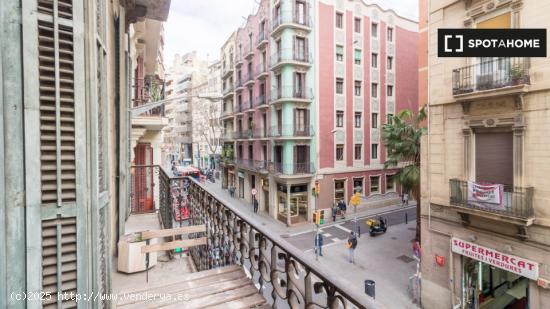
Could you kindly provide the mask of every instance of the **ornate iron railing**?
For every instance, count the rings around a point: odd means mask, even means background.
[[[496,58],[498,59],[482,60],[480,63],[452,70],[453,88],[453,95],[460,95],[479,91],[495,89],[511,86],[526,84],[530,84],[530,76],[529,71],[530,65],[529,58]]]
[[[474,201],[470,201],[468,197],[468,182],[456,179],[449,179],[450,191],[450,203],[453,205],[485,211],[496,214],[524,219],[534,218],[533,198],[534,188],[532,187],[521,187],[506,185],[504,185],[502,196],[502,201],[500,205],[493,204]]]
[[[222,266],[237,264],[242,266],[256,284],[259,291],[274,308],[375,308],[379,307],[372,299],[359,291],[350,289],[350,282],[345,282],[339,274],[322,268],[311,258],[282,238],[255,221],[253,217],[234,206],[223,198],[212,193],[202,184],[190,178],[189,195],[191,213],[190,224],[195,225],[204,224],[208,227],[206,233],[197,237],[207,236],[208,240],[207,245],[198,247],[190,248],[191,256],[198,270],[206,270]]]

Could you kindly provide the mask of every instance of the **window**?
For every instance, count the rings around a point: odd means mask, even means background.
[[[371,158],[373,159],[377,159],[378,157],[378,144],[372,144],[371,147]]]
[[[355,81],[354,86],[355,96],[361,96],[361,81]]]
[[[343,161],[344,157],[344,145],[342,144],[337,144],[336,147],[336,160],[339,161]]]
[[[395,192],[395,176],[393,175],[386,175],[386,192]]]
[[[307,109],[303,109],[297,108],[295,109],[294,122],[294,128],[295,132],[293,133],[300,135],[304,135],[308,133],[309,121],[309,113]]]
[[[354,151],[354,159],[357,160],[361,160],[362,154],[362,144],[355,144]]]
[[[387,57],[387,70],[392,70],[393,68],[393,57]]]
[[[345,180],[335,180],[334,183],[334,197],[335,203],[345,199]]]
[[[355,126],[355,128],[361,128],[362,122],[362,113],[360,112],[355,112],[354,122]]]
[[[304,88],[305,82],[305,73],[296,72],[294,75],[294,96],[292,97],[301,98],[305,98],[305,86]]]
[[[357,33],[361,33],[361,19],[359,18],[355,18],[354,21],[354,31]]]
[[[248,157],[251,161],[252,160],[254,159],[254,155],[253,146],[254,145],[250,144],[248,146]]]
[[[375,53],[372,53],[371,58],[371,67],[373,68],[377,68],[378,64],[377,66],[377,56],[379,56]]]
[[[337,78],[336,81],[336,93],[339,94],[343,94],[343,79],[341,78]]]
[[[336,114],[336,127],[343,127],[344,112],[342,111],[337,111]]]
[[[372,128],[378,128],[378,113],[372,113],[371,116],[371,120]]]
[[[295,6],[295,11],[296,9],[295,15],[295,19],[297,23],[304,25],[306,24],[306,7],[305,2],[301,1],[296,1]]]
[[[295,41],[295,45],[294,56],[298,61],[307,61],[306,54],[306,38],[302,37],[296,37]]]
[[[361,56],[361,50],[357,49],[355,49],[355,53],[354,62],[356,65],[360,65],[361,63],[362,54]]]
[[[373,193],[379,193],[380,185],[380,176],[371,176],[370,179],[371,184],[370,187],[370,192]]]
[[[353,178],[353,189],[354,193],[359,192],[361,194],[363,194],[363,178]]]
[[[377,94],[378,88],[377,89],[378,84],[376,83],[372,83],[371,86],[371,95],[373,98],[377,98]]]
[[[343,61],[343,57],[344,53],[343,46],[337,45],[336,48],[336,60],[339,61]]]
[[[377,38],[378,36],[378,25],[376,23],[372,23],[371,28],[372,37]]]
[[[387,28],[387,41],[389,42],[393,42],[393,28]]]
[[[343,14],[337,12],[336,15],[336,27],[342,29],[343,27]]]
[[[393,122],[393,116],[395,115],[391,114],[387,114],[387,124],[390,124],[390,126]]]
[[[387,96],[389,97],[393,96],[393,87],[392,85],[388,85],[387,88]]]

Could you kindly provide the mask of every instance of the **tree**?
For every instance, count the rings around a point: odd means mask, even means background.
[[[206,143],[210,155],[215,155],[220,148],[220,142],[221,134],[223,129],[220,118],[220,108],[221,102],[217,100],[205,99],[201,99],[200,106],[194,107],[199,109],[197,114],[202,116],[193,120],[198,122],[195,127],[196,131],[201,139]]]
[[[410,191],[412,196],[417,201],[417,216],[416,239],[420,242],[420,211],[421,207],[420,194],[420,157],[421,159],[420,144],[422,135],[426,133],[426,128],[420,127],[420,123],[426,119],[426,113],[423,107],[416,115],[410,110],[406,109],[401,111],[396,115],[391,117],[388,123],[383,126],[383,136],[384,144],[387,150],[387,159],[384,163],[385,168],[403,166],[396,175],[396,179],[401,185],[404,190]]]

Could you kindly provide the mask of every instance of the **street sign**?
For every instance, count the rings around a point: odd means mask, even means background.
[[[255,189],[254,187],[251,191],[251,194],[255,196],[257,193],[256,187]]]

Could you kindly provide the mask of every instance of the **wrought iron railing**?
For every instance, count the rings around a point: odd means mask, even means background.
[[[529,71],[530,65],[529,58],[496,58],[498,59],[483,60],[479,63],[453,70],[452,75],[453,95],[457,95],[486,90],[496,89],[511,86],[526,84],[530,84],[530,76]]]
[[[275,52],[271,57],[271,66],[273,67],[277,65],[282,62],[290,61],[298,63],[308,64],[312,64],[312,58],[311,53],[307,52],[308,51],[300,50],[295,48],[291,49],[289,48],[287,49],[283,49]]]
[[[271,165],[270,171],[276,174],[292,175],[297,174],[310,174],[315,172],[315,168],[313,162],[296,163],[286,164],[277,162],[273,162]]]
[[[309,137],[314,136],[314,128],[312,125],[296,126],[272,126],[269,133],[270,137]]]
[[[311,88],[303,87],[283,86],[279,88],[272,88],[271,93],[271,101],[284,100],[290,100],[294,99],[303,100],[311,100],[313,96],[312,93],[313,93]]]
[[[255,106],[257,107],[267,105],[267,103],[265,95],[261,94],[257,96],[256,95]]]
[[[498,204],[485,203],[483,202],[469,200],[468,189],[468,182],[456,179],[449,179],[450,191],[450,203],[453,205],[485,211],[505,216],[527,219],[534,217],[533,199],[534,187],[521,187],[506,185],[504,185],[502,196],[502,203]]]
[[[278,15],[274,16],[272,23],[272,31],[276,30],[280,25],[287,24],[294,24],[299,25],[305,27],[311,27],[312,19],[306,15],[298,15],[291,11],[282,11]]]
[[[379,308],[373,299],[361,293],[359,289],[352,289],[351,284],[334,271],[323,268],[313,259],[261,224],[252,217],[222,197],[210,192],[206,186],[194,180],[190,180],[189,197],[191,208],[190,224],[195,225],[206,224],[207,232],[197,237],[207,236],[207,245],[190,248],[191,256],[198,270],[205,270],[228,265],[240,265],[247,270],[260,293],[266,298],[271,306],[281,308]]]
[[[151,102],[163,100],[165,96],[165,85],[164,81],[159,79],[155,77],[148,76],[144,78],[134,78],[134,94],[133,103],[134,107],[140,106]],[[139,115],[140,116],[165,117],[165,110],[164,105],[162,105],[151,109]]]
[[[256,75],[258,78],[262,75],[264,75],[264,76],[268,74],[268,67],[266,63],[258,63],[256,67]]]

